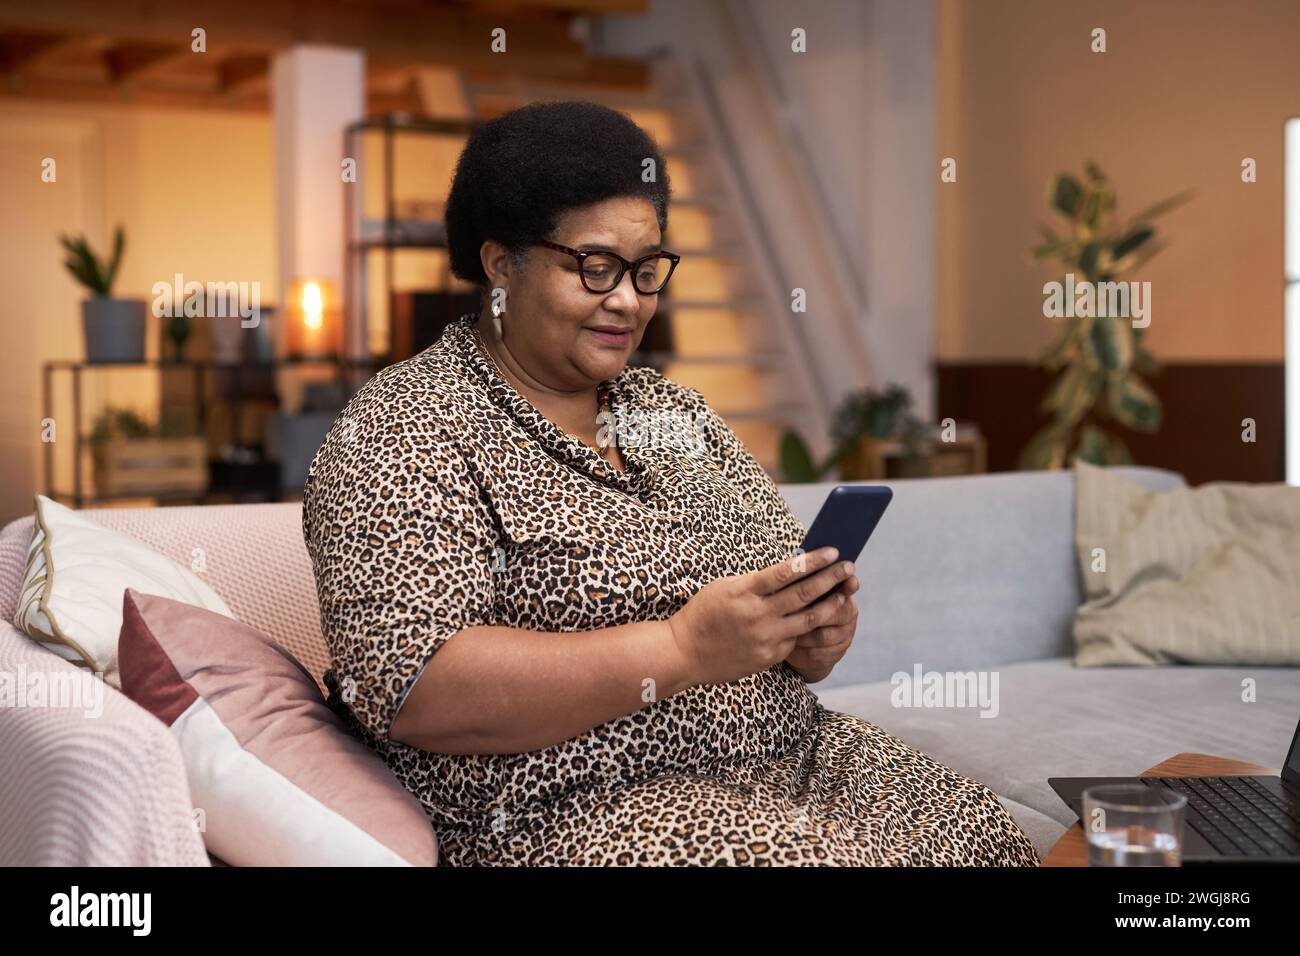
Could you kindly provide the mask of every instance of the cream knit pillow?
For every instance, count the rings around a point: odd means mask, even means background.
[[[1248,665],[1300,665],[1300,487],[1222,481],[1155,492],[1109,469],[1079,461],[1074,468],[1076,491],[1076,545],[1085,596],[1074,621],[1077,666],[1185,664]]]
[[[142,593],[175,599],[234,618],[232,612],[214,590],[189,570],[137,540],[104,527],[43,495],[35,496],[35,525],[14,625],[64,659],[91,670],[103,672],[105,682],[120,690],[117,659],[118,641],[122,623],[124,592],[128,586]]]

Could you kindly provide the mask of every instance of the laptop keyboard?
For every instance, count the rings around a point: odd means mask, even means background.
[[[1249,775],[1238,777],[1139,777],[1147,786],[1172,790],[1187,797],[1184,821],[1224,856],[1285,856],[1300,855],[1300,800],[1288,800],[1273,793]]]

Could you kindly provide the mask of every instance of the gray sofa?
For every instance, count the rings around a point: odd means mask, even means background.
[[[860,716],[996,791],[1044,855],[1071,819],[1045,782],[1051,775],[1134,774],[1180,751],[1202,751],[1278,766],[1300,711],[1300,670],[1293,668],[1075,669],[1071,663],[1071,619],[1081,596],[1072,545],[1073,481],[1071,473],[1035,473],[890,482],[895,498],[859,562],[861,620],[854,644],[829,679],[812,686],[827,707]],[[108,686],[102,715],[90,720],[68,707],[0,707],[0,865],[206,865],[210,862],[194,821],[180,746],[160,721]],[[318,679],[328,664],[298,503],[89,510],[86,516],[148,544],[187,566],[196,548],[210,556],[205,577],[238,618],[288,647]],[[72,665],[32,642],[11,625],[34,521],[29,515],[0,529],[0,672],[71,671]],[[988,719],[972,708],[913,709],[890,706],[890,675],[919,666],[928,671],[978,671],[998,677],[998,714]],[[831,484],[781,487],[800,519],[810,524]],[[1157,490],[1182,483],[1180,475],[1151,469],[1123,470]],[[1240,704],[1240,681],[1247,675],[1258,681],[1259,703]]]
[[[1300,715],[1300,667],[1234,668],[1196,666],[1077,668],[1073,665],[1072,619],[1082,595],[1073,542],[1073,475],[1065,471],[1022,473],[890,482],[895,497],[858,563],[860,620],[854,643],[830,677],[813,687],[826,708],[860,716],[996,792],[1044,856],[1074,818],[1047,783],[1048,776],[1135,775],[1179,752],[1203,752],[1280,767]],[[891,705],[892,674],[913,673],[918,665],[925,671],[997,673],[997,716],[983,718],[976,707],[923,708]],[[781,487],[797,516],[809,524],[832,484]],[[1154,491],[1185,485],[1178,473],[1143,467],[1116,468]],[[1257,702],[1242,702],[1242,680],[1256,680]]]

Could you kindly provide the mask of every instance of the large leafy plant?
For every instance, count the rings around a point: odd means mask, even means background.
[[[1053,417],[1021,451],[1017,466],[1025,470],[1071,466],[1076,458],[1100,465],[1130,463],[1133,458],[1121,437],[1108,426],[1153,433],[1161,427],[1162,403],[1141,375],[1159,373],[1159,364],[1142,342],[1143,328],[1134,326],[1131,317],[1095,314],[1106,310],[1094,308],[1094,316],[1065,316],[1059,333],[1038,358],[1049,371],[1061,370],[1042,402],[1040,409]],[[1089,161],[1083,182],[1069,174],[1060,174],[1048,184],[1047,199],[1052,210],[1065,219],[1063,235],[1041,225],[1043,241],[1026,254],[1030,262],[1056,261],[1080,283],[1124,281],[1161,250],[1152,221],[1190,199],[1192,192],[1184,192],[1156,203],[1120,225],[1115,213],[1115,191],[1101,170]]]

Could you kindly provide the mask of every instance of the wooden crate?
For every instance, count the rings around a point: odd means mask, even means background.
[[[109,441],[94,450],[94,476],[97,496],[107,496],[191,493],[200,494],[206,492],[208,484],[206,441],[198,436]]]
[[[986,472],[986,445],[982,436],[974,436],[949,442],[927,440],[921,441],[919,454],[910,461],[906,458],[902,442],[898,440],[864,438],[844,460],[841,474],[844,480],[881,480],[889,478],[931,477],[958,475],[979,474]]]

